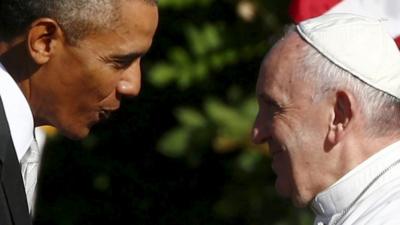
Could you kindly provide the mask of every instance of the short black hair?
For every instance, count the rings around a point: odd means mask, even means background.
[[[73,43],[87,35],[101,29],[105,29],[110,28],[118,20],[119,15],[117,10],[122,0],[0,0],[0,41],[9,41],[25,32],[29,25],[37,19],[45,17],[55,19],[64,31],[68,40]],[[141,0],[152,4],[156,4],[158,0]]]

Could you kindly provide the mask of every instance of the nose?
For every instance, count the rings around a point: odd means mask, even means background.
[[[256,119],[253,126],[252,133],[252,140],[254,144],[261,144],[266,143],[269,138],[270,134],[269,133],[269,126],[270,126],[267,121],[263,121],[262,118],[263,117],[259,114]]]
[[[118,93],[124,96],[129,97],[134,97],[139,95],[141,87],[141,73],[140,62],[138,59],[138,61],[131,65],[131,67],[125,71],[122,77],[117,86],[117,89]]]

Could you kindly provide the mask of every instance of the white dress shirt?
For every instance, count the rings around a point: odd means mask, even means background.
[[[0,94],[9,126],[12,139],[15,149],[17,157],[20,163],[26,154],[34,141],[34,122],[32,113],[29,105],[24,95],[10,74],[5,70],[4,66],[0,63]],[[21,171],[24,181],[27,194],[29,192],[28,201],[28,205],[31,213],[33,212],[33,208],[36,192],[31,189],[35,190],[36,182],[34,182],[34,186],[29,188],[31,191],[28,190],[25,182],[27,178],[25,174]],[[39,157],[41,152],[39,147]]]
[[[375,225],[400,225],[400,162],[400,144],[400,140],[378,152],[352,170],[327,189],[316,196],[311,205],[312,209],[316,215],[314,225]],[[349,212],[343,213],[347,210]]]
[[[20,89],[14,80],[5,69],[3,65],[0,62],[0,94],[4,107],[5,112],[8,122],[12,139],[16,152],[19,162],[29,148],[32,142],[34,137],[33,135],[34,125],[32,113],[29,105],[25,97]]]

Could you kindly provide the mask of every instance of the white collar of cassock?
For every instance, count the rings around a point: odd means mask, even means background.
[[[33,140],[33,135],[34,125],[32,113],[29,105],[25,97],[20,89],[14,80],[9,73],[5,70],[4,66],[0,62],[0,94],[4,107],[5,112],[8,122],[12,139],[16,152],[19,162],[29,148]]]
[[[335,183],[322,192],[317,195],[312,202],[311,207],[315,214],[322,217],[330,217],[345,210],[369,184],[369,183],[383,171],[400,158],[400,141],[397,141],[376,153],[346,174]],[[373,189],[386,182],[390,178],[383,176],[370,188]]]

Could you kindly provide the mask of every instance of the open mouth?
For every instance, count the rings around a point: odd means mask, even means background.
[[[271,152],[271,156],[274,157],[279,154],[283,152],[281,149],[277,149],[279,150],[272,150]]]
[[[101,121],[109,119],[111,117],[112,111],[103,110],[99,112],[99,118]]]
[[[278,145],[274,143],[272,143],[270,144],[269,142],[269,151],[272,158],[279,154],[283,152],[283,149]]]

